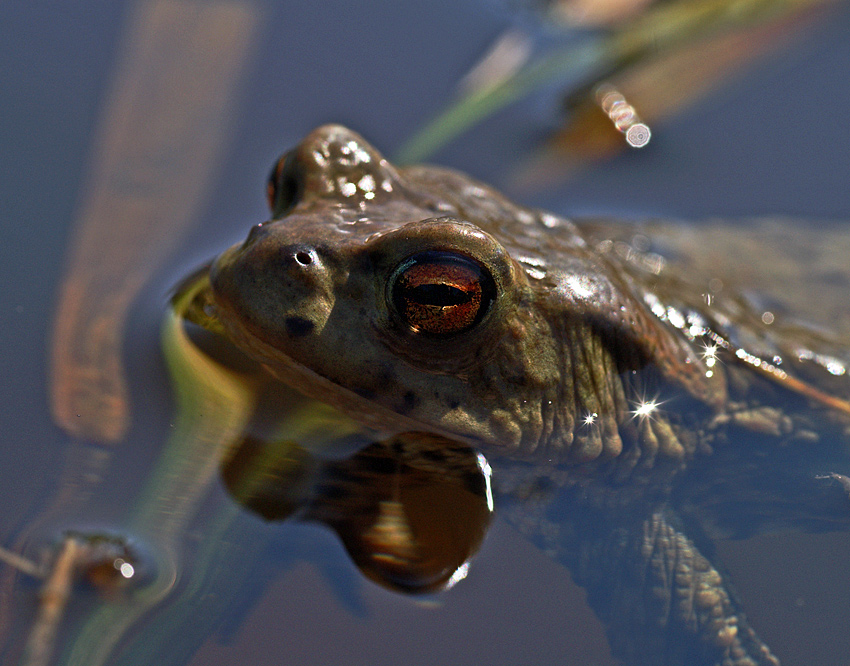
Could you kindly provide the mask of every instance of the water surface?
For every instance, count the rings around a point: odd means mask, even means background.
[[[0,49],[3,242],[2,409],[5,443],[0,452],[4,504],[0,524],[0,545],[30,552],[57,530],[69,525],[119,527],[172,424],[170,391],[158,351],[157,331],[168,291],[186,273],[266,217],[263,184],[274,158],[316,125],[333,120],[355,128],[388,154],[450,99],[455,83],[495,37],[515,19],[500,6],[483,0],[460,3],[245,3],[260,18],[209,182],[190,217],[192,224],[132,304],[122,350],[127,364],[132,415],[126,440],[94,450],[111,463],[94,492],[31,528],[61,482],[72,440],[51,419],[48,401],[48,346],[71,226],[85,202],[107,103],[134,3],[88,1],[72,5],[50,1],[0,4]],[[657,128],[649,148],[591,168],[569,182],[537,193],[511,191],[510,172],[555,123],[556,95],[550,91],[502,112],[442,151],[435,160],[467,171],[533,203],[567,214],[600,213],[631,217],[736,218],[782,214],[798,217],[801,238],[827,219],[839,221],[829,232],[846,238],[850,203],[846,109],[850,103],[850,83],[838,73],[850,70],[850,12],[845,4],[778,54],[747,71],[694,108]],[[611,664],[602,631],[566,572],[522,540],[510,526],[497,522],[467,580],[432,603],[422,605],[363,582],[332,535],[311,526],[267,525],[246,514],[238,518],[244,545],[263,544],[255,572],[217,633],[204,640],[191,664],[272,663],[540,663]],[[719,544],[719,549],[745,598],[752,622],[786,664],[844,664],[848,648],[847,535],[794,535]],[[23,632],[33,611],[36,584],[22,580],[4,601],[8,626]],[[215,487],[211,505],[229,502],[222,488]],[[189,527],[188,552],[199,535]]]

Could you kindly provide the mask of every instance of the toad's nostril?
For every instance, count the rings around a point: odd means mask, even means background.
[[[291,317],[286,317],[285,324],[288,335],[293,338],[302,337],[311,333],[315,326],[313,322],[308,319],[300,317],[295,316]]]
[[[295,259],[298,264],[305,266],[312,264],[312,257],[309,252],[300,251],[295,254]]]

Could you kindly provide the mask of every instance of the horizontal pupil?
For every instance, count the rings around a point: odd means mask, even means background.
[[[455,306],[467,303],[471,300],[469,293],[455,287],[444,284],[425,284],[410,289],[409,294],[409,299],[419,304],[442,307]]]

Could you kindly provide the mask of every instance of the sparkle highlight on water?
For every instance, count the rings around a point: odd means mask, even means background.
[[[615,88],[609,84],[603,83],[597,87],[596,92],[597,103],[613,123],[617,130],[624,135],[627,143],[634,148],[641,148],[647,145],[651,138],[651,130],[639,117],[634,107],[626,101],[625,97]]]

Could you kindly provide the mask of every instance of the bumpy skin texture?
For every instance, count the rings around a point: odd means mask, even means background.
[[[846,528],[849,514],[841,485],[814,481],[815,473],[846,472],[848,413],[846,380],[812,386],[828,373],[818,364],[789,359],[781,372],[741,345],[746,339],[771,357],[789,353],[792,345],[772,338],[735,308],[707,307],[701,291],[665,271],[654,255],[626,246],[603,221],[583,225],[513,204],[493,190],[459,173],[432,167],[395,168],[358,135],[337,125],[316,129],[278,165],[269,191],[275,219],[255,227],[244,242],[223,253],[211,268],[207,316],[239,347],[297,390],[334,405],[383,433],[428,432],[479,448],[495,465],[506,515],[570,567],[577,581],[588,587],[590,603],[611,628],[612,649],[625,664],[763,665],[779,663],[748,625],[724,578],[702,553],[714,535],[738,536],[779,526],[816,530]],[[444,270],[429,263],[434,256],[460,258],[483,278],[441,278],[472,292],[471,300],[442,284],[422,297],[444,305],[413,303],[414,319],[406,310],[407,286]],[[441,316],[453,308],[471,308],[472,315],[447,333]],[[804,470],[787,453],[803,441],[815,451]],[[779,479],[787,504],[776,503],[775,480]],[[431,316],[439,322],[436,332],[419,328]]]

